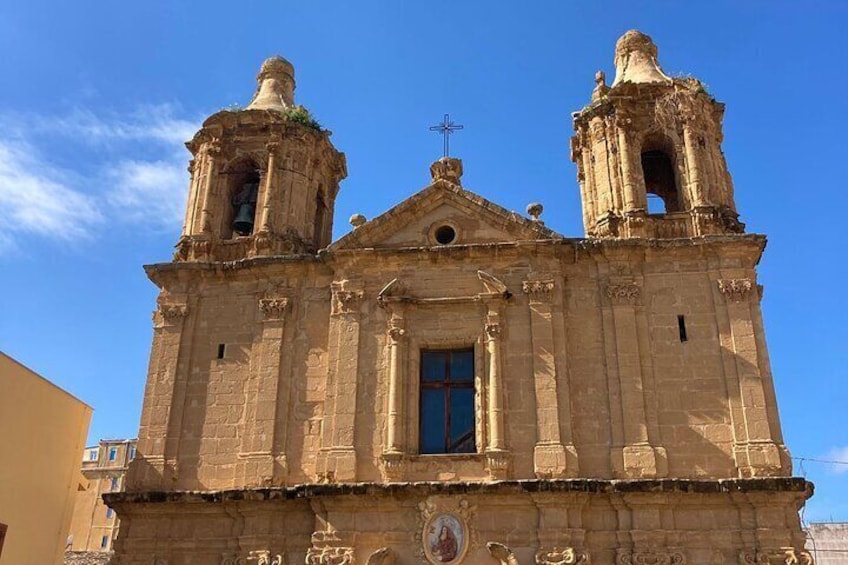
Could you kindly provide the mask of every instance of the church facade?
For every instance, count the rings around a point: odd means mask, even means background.
[[[121,565],[427,563],[645,564],[810,563],[798,514],[813,486],[793,473],[782,437],[760,310],[761,290],[755,269],[765,248],[765,236],[746,233],[735,208],[732,184],[721,149],[723,108],[697,80],[666,77],[649,36],[629,31],[615,45],[616,76],[610,86],[599,72],[589,105],[573,115],[572,160],[577,164],[586,237],[564,237],[543,225],[538,204],[523,218],[462,187],[462,161],[447,157],[431,164],[432,184],[375,219],[352,216],[353,231],[331,242],[334,202],[346,170],[345,157],[294,98],[294,68],[283,58],[265,61],[248,108],[211,115],[187,146],[193,155],[185,225],[173,261],[144,267],[160,292],[136,458],[129,468],[126,492],[105,495],[122,524],[113,562]]]

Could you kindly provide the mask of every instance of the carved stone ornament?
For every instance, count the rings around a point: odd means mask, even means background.
[[[531,300],[542,301],[549,301],[551,297],[554,287],[554,280],[539,280],[537,281],[523,281],[522,287],[523,291],[530,296]]]
[[[489,339],[496,339],[500,336],[501,332],[501,327],[499,323],[487,323],[485,326],[485,333]]]
[[[717,282],[720,292],[725,295],[727,299],[733,302],[740,302],[746,299],[753,288],[753,282],[749,279],[718,279]]]
[[[458,500],[450,498],[430,497],[418,505],[419,511],[419,533],[414,537],[419,544],[418,554],[421,559],[435,565],[453,565],[459,563],[467,553],[478,545],[476,531],[470,527],[476,514],[476,507],[463,498]],[[445,558],[453,554],[451,559]]]
[[[739,565],[813,565],[813,558],[809,552],[802,550],[798,551],[791,547],[770,550],[764,550],[744,551],[739,554]]]
[[[187,315],[188,309],[187,305],[183,304],[159,304],[159,312],[165,322],[173,324],[181,320]]]
[[[616,565],[686,565],[687,562],[684,554],[680,551],[664,550],[619,550],[616,557]]]
[[[306,557],[306,565],[351,565],[354,560],[354,551],[352,547],[322,547],[324,548],[311,547],[308,551]]]
[[[404,329],[400,327],[391,327],[387,330],[387,334],[391,341],[392,342],[396,343],[400,341],[406,333]]]
[[[518,565],[518,561],[513,552],[509,547],[503,544],[495,542],[488,542],[486,545],[487,549],[492,557],[502,565]]]
[[[270,297],[266,298],[258,299],[258,307],[266,319],[279,319],[283,318],[289,305],[289,299],[284,297]]]
[[[430,167],[431,177],[433,181],[444,180],[460,186],[463,172],[462,162],[460,159],[449,157],[444,157],[432,163]]]
[[[641,287],[634,283],[627,283],[623,284],[609,284],[606,288],[606,295],[613,304],[625,305],[628,304],[633,305],[638,301],[641,295]]]
[[[572,547],[558,548],[555,547],[550,549],[541,549],[536,553],[535,560],[536,565],[587,565],[590,563],[587,551],[578,550]]]
[[[394,565],[396,559],[396,555],[394,551],[387,547],[382,547],[373,552],[369,557],[365,565]]]
[[[364,293],[361,291],[354,291],[335,289],[334,288],[332,302],[332,314],[336,315],[353,313],[358,307]]]
[[[246,555],[229,555],[222,558],[221,565],[284,565],[286,559],[280,554],[273,555],[269,550],[259,550],[257,551],[251,551]]]

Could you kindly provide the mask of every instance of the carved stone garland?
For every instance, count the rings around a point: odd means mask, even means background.
[[[579,550],[572,547],[558,548],[555,547],[550,549],[541,549],[536,553],[535,560],[536,565],[588,565],[590,562],[588,553],[583,550]]]
[[[616,565],[686,565],[687,561],[685,556],[682,552],[674,550],[655,550],[619,550],[616,557]]]

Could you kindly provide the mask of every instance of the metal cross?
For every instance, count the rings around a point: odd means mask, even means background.
[[[454,131],[463,129],[464,125],[458,125],[450,121],[449,114],[445,114],[442,123],[430,127],[429,131],[439,131],[443,136],[443,147],[444,157],[448,157],[449,153],[449,136]]]

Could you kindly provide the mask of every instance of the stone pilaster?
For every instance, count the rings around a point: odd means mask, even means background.
[[[567,436],[571,437],[571,420],[568,406],[560,408],[558,391],[560,379],[557,373],[551,306],[555,289],[554,279],[524,281],[522,287],[528,298],[531,321],[531,345],[533,353],[533,366],[537,421],[537,442],[534,448],[534,470],[537,477],[558,477],[575,474],[568,471],[568,459],[560,431],[562,425],[567,428]],[[573,446],[568,446],[573,459],[576,459],[576,452]]]
[[[784,447],[776,442],[771,430],[760,358],[751,303],[752,296],[756,293],[754,282],[747,278],[725,278],[716,280],[716,286],[720,299],[717,303],[720,340],[734,434],[734,458],[741,477],[776,476],[789,472],[789,460]]]
[[[383,462],[383,472],[386,480],[400,480],[402,476],[403,455],[405,450],[405,423],[407,415],[404,409],[404,399],[405,395],[404,384],[406,380],[404,373],[405,346],[406,342],[404,325],[403,308],[399,306],[392,310],[388,321],[387,340],[388,394],[387,402],[386,435],[384,449],[382,456]]]
[[[484,327],[487,358],[487,406],[488,440],[486,448],[488,472],[491,478],[503,478],[507,476],[509,463],[505,446],[503,402],[502,349],[502,329],[500,317],[500,302],[490,302],[487,306],[488,310]]]
[[[318,479],[327,482],[353,482],[356,476],[355,425],[357,407],[359,348],[363,291],[355,288],[347,281],[332,282],[332,299],[328,354],[329,360],[324,425],[322,429],[322,445],[318,460]]]
[[[236,484],[245,487],[280,485],[286,484],[287,466],[285,453],[274,453],[277,421],[287,421],[287,414],[279,414],[279,410],[288,407],[288,391],[290,380],[282,371],[282,361],[285,344],[286,317],[290,306],[290,299],[282,296],[273,296],[258,299],[258,307],[262,318],[260,331],[252,351],[250,378],[245,387],[246,399],[246,409],[236,472]]]
[[[276,142],[271,142],[266,144],[266,149],[268,154],[267,167],[262,191],[260,195],[261,200],[261,204],[260,208],[261,212],[259,226],[259,231],[266,232],[271,231],[272,227],[271,223],[272,213],[271,214],[272,203],[279,200],[279,197],[272,192],[275,185],[276,179],[275,171],[276,167],[276,157],[280,144]]]
[[[217,156],[221,151],[221,146],[219,142],[212,142],[207,145],[205,151],[206,159],[206,174],[202,197],[202,201],[200,219],[200,233],[207,235],[211,235],[212,231],[212,222],[210,208],[212,204],[214,185],[214,180],[217,174]]]
[[[618,379],[616,386],[620,394],[620,406],[611,406],[612,410],[620,409],[621,447],[613,447],[612,458],[614,475],[623,478],[652,478],[665,476],[668,471],[664,448],[651,445],[649,437],[636,312],[637,304],[641,302],[641,286],[631,281],[609,283],[604,290],[612,311],[612,325],[615,369]]]

